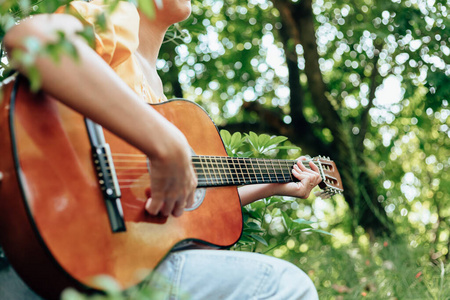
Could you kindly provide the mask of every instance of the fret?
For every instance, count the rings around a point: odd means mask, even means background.
[[[280,172],[277,172],[276,166],[275,164],[275,160],[271,159],[270,162],[272,168],[274,172],[273,174],[274,174],[275,179],[277,183],[283,182],[280,177]]]
[[[227,160],[230,166],[230,170],[232,171],[233,184],[237,185],[241,183],[240,182],[238,176],[238,169],[236,167],[234,160],[234,158],[230,157],[229,156],[228,160]]]
[[[244,158],[238,158],[238,160],[243,177],[243,182],[251,183],[251,179],[247,165]]]
[[[283,167],[281,165],[281,161],[279,160],[277,160],[278,164],[280,168],[282,177],[283,177],[283,182],[287,182],[285,176],[284,172],[283,171]]]
[[[248,182],[248,173],[246,173],[245,166],[245,164],[242,158],[236,158],[236,160],[239,166],[239,171],[240,171],[242,175],[242,179],[241,184],[245,183],[243,182]]]
[[[275,182],[279,183],[279,174],[278,174],[276,169],[275,168],[274,161],[275,160],[271,159],[270,158],[269,163],[270,166],[273,171],[273,175]]]
[[[218,159],[217,157],[214,158],[212,157],[210,158],[213,170],[214,175],[216,180],[216,184],[219,184],[224,185],[224,183],[221,174],[220,169],[217,163]]]
[[[253,172],[252,177],[253,175],[254,181],[253,183],[259,183],[259,181],[256,173],[255,168],[253,164],[253,161],[255,160],[249,159],[248,160],[250,167],[250,168]]]
[[[214,177],[212,171],[212,167],[209,160],[208,161],[209,157],[207,156],[205,157],[204,158],[204,163],[206,167],[206,172],[208,175],[209,183],[212,185],[214,185]]]
[[[248,166],[248,159],[244,158],[240,158],[240,163],[244,176],[244,182],[250,183],[251,185],[251,177]]]
[[[285,169],[289,170],[288,171],[288,175],[290,179],[291,182],[293,182],[297,180],[298,179],[294,179],[292,172],[293,165],[297,162],[295,161],[291,163],[291,167]],[[285,162],[287,166],[288,164],[289,166],[289,162]]]
[[[233,158],[231,159],[235,173],[235,176],[236,182],[238,185],[242,184],[243,181],[244,183],[244,178],[242,172],[240,168],[239,162],[237,158]]]
[[[260,161],[260,159],[256,159],[257,164],[260,175],[261,173],[261,178],[259,182],[262,182],[260,183],[264,182],[264,177],[261,166]]]
[[[267,165],[267,160],[263,160],[265,168],[267,172],[266,171],[267,176],[267,180],[270,181],[272,181],[272,178],[271,178],[269,169]]]
[[[208,177],[205,173],[205,170],[202,157],[195,157],[196,161],[197,159],[198,161],[194,163],[194,168],[199,169],[197,172],[198,183],[201,184],[207,183]]]
[[[227,157],[225,157],[221,160],[224,162],[224,166],[226,166],[227,172],[227,184],[230,184],[235,185],[235,176],[233,171],[232,166],[231,158]]]
[[[226,185],[230,184],[228,178],[229,180],[228,172],[229,174],[228,169],[224,163],[226,161],[222,158],[217,158],[218,165],[221,170],[221,176],[222,182],[225,186]]]
[[[217,157],[216,157],[212,159],[212,161],[213,167],[215,171],[214,172],[216,176],[216,180],[217,184],[224,185],[224,183],[220,167],[219,168],[218,162],[219,158]]]

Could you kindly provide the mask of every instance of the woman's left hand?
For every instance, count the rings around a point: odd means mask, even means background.
[[[302,155],[294,166],[292,172],[295,178],[299,179],[299,182],[292,182],[284,184],[278,184],[275,193],[281,196],[289,196],[296,197],[304,199],[308,198],[313,188],[321,182],[322,180],[321,176],[320,176],[318,167],[315,165],[313,161],[308,162],[311,169],[308,169],[303,163],[307,158]]]
[[[301,156],[293,168],[292,173],[295,178],[299,180],[299,182],[294,182],[279,184],[281,183],[276,183],[252,185],[243,186],[238,189],[241,200],[241,204],[244,206],[257,200],[275,195],[296,197],[304,199],[308,198],[313,188],[322,181],[318,167],[311,161],[309,162],[310,170],[302,164],[308,158]]]

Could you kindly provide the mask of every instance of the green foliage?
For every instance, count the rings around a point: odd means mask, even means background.
[[[245,250],[256,251],[258,243],[265,247],[257,250],[263,252],[270,251],[279,246],[284,244],[287,238],[298,236],[303,232],[314,232],[332,235],[330,233],[312,226],[315,222],[293,217],[291,209],[286,209],[285,204],[298,200],[286,197],[279,197],[273,196],[256,202],[243,208],[244,224],[243,233],[241,238],[234,248],[238,250]],[[274,158],[282,155],[287,156],[287,150],[298,154],[300,148],[288,143],[286,137],[280,136],[270,136],[266,134],[257,134],[253,132],[247,133],[243,135],[237,132],[232,135],[226,130],[220,131],[226,149],[230,156],[264,158]],[[275,243],[270,244],[269,240],[277,235],[271,234],[269,230],[277,221],[281,221],[281,225],[286,236]]]
[[[322,299],[429,299],[448,299],[450,295],[450,288],[448,284],[450,268],[440,260],[430,261],[426,259],[426,249],[421,247],[413,248],[404,241],[385,238],[369,244],[365,242],[354,243],[338,248],[313,243],[309,243],[308,254],[300,258],[303,267],[313,280]],[[298,256],[298,252],[292,255]]]

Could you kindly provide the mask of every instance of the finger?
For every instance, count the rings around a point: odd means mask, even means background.
[[[194,204],[195,197],[195,193],[197,188],[198,182],[197,176],[196,176],[194,171],[192,169],[193,176],[192,174],[192,179],[190,183],[189,191],[187,197],[187,207],[191,208]]]
[[[146,201],[145,206],[145,208],[147,212],[151,215],[156,216],[160,211],[163,204],[164,203],[160,202],[159,203],[154,200],[154,198],[150,198]]]
[[[180,202],[180,206],[181,204],[184,208],[185,206],[185,202],[183,198],[183,197],[174,198],[173,196],[169,197],[168,197],[165,202],[163,208],[162,206],[161,212],[164,216],[168,217],[170,215],[174,213],[174,211],[176,203]]]
[[[304,174],[318,174],[315,172],[310,170],[303,165],[304,164],[299,163],[294,165],[294,169],[298,171],[297,172]]]
[[[313,175],[305,172],[302,172],[298,167],[294,167],[294,169],[292,171],[293,175],[303,184],[304,184],[304,180],[307,178],[309,178]]]
[[[311,162],[310,161],[310,166],[312,170],[313,172],[314,170],[314,181],[316,184],[316,185],[320,183],[322,180],[318,166]]]
[[[183,202],[176,202],[174,206],[174,208],[172,214],[175,217],[180,217],[183,213],[186,206],[186,202],[182,201]]]
[[[301,171],[299,167],[298,166],[294,166],[294,168],[293,173],[296,178],[301,181],[303,185],[310,187],[311,189],[315,187],[321,180],[321,179],[318,173],[314,172],[310,173],[312,172]]]
[[[317,166],[315,165],[313,161],[309,161],[309,167],[311,168],[308,168],[304,165],[302,163],[298,163],[299,166],[302,171],[309,174],[315,175],[319,175],[319,170]]]
[[[308,167],[307,169],[303,162],[305,160],[299,160],[296,165],[303,171],[307,171],[308,169]]]
[[[304,178],[304,177],[308,174],[304,172],[298,165],[294,165],[293,170],[292,170],[296,178],[300,180]],[[295,170],[295,174],[294,172]]]
[[[319,172],[319,169],[317,165],[312,161],[311,162],[310,160],[309,165],[311,169],[312,170],[316,172]]]
[[[187,202],[186,206],[187,208],[191,208],[194,204],[195,196],[195,191],[197,190],[193,190],[188,196],[187,198]]]

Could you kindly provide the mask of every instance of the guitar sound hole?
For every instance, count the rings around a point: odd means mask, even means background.
[[[192,206],[183,210],[187,211],[191,211],[197,209],[202,203],[205,197],[206,191],[206,189],[204,188],[197,188],[194,195],[194,202]]]

